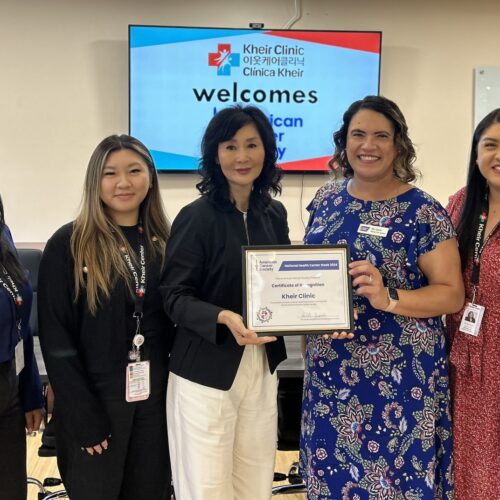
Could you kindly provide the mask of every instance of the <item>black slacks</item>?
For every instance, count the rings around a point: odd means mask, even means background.
[[[21,407],[18,394],[18,380],[15,373],[15,366],[13,362],[9,362],[0,364],[0,499],[19,500],[25,500],[27,495],[26,468],[26,438],[24,413]]]
[[[112,374],[92,375],[93,384],[111,421],[112,433],[107,450],[100,455],[95,453],[91,456],[72,440],[71,436],[64,427],[64,409],[57,406],[57,395],[55,401],[55,419],[58,465],[65,487],[71,500],[166,500],[169,496],[171,479],[166,426],[166,392],[168,369],[166,363],[160,363],[153,360],[151,364],[151,395],[147,400],[128,404],[125,400],[125,370]]]

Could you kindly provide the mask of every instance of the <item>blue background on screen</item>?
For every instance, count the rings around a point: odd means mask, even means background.
[[[277,136],[281,163],[306,161],[314,158],[323,159],[332,154],[332,132],[338,128],[343,113],[353,101],[370,94],[378,94],[380,54],[270,35],[260,31],[244,30],[130,27],[130,133],[144,142],[152,150],[158,170],[192,170],[197,168],[201,139],[204,129],[215,111],[236,103],[242,103],[242,97],[256,98],[262,102],[251,100],[248,104],[258,105],[270,118]],[[230,44],[230,53],[225,60],[230,62],[233,55],[239,55],[239,66],[225,68],[227,76],[218,74],[217,67],[209,64],[209,53],[221,55],[219,44]],[[297,92],[299,102],[270,102],[271,90],[291,94]],[[304,55],[276,55],[275,51],[283,51],[283,47]],[[275,77],[251,74],[259,71],[276,72]]]
[[[131,28],[130,39],[130,47],[134,48],[146,46],[182,42],[215,38],[220,38],[222,29],[209,29],[205,28],[201,29],[192,28],[188,29],[181,29],[177,28],[171,29],[167,29],[164,27],[141,27],[137,26]],[[225,30],[225,36],[237,36],[241,34],[247,34],[249,30]]]

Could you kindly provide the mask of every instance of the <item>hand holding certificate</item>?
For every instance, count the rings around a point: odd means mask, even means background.
[[[259,345],[278,340],[275,336],[259,336],[253,331],[247,329],[243,321],[243,319],[240,315],[229,310],[223,310],[218,314],[217,323],[226,325],[226,326],[234,337],[238,345],[242,346],[249,345]]]
[[[349,250],[345,245],[302,245],[276,247],[256,246],[243,248],[243,272],[244,316],[247,328],[261,335],[328,334],[334,332],[351,332],[354,327],[351,280],[348,274]]]

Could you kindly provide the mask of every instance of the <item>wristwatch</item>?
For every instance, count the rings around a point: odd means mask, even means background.
[[[389,287],[387,289],[387,296],[389,300],[389,305],[383,310],[386,312],[392,312],[395,308],[397,305],[399,300],[399,296],[397,290],[397,289]]]

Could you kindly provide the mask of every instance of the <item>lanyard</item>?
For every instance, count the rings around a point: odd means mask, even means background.
[[[485,240],[485,230],[488,218],[488,195],[486,195],[484,201],[483,209],[479,217],[479,223],[474,243],[473,258],[473,263],[471,277],[471,283],[473,286],[473,292],[472,303],[474,303],[477,289],[479,285],[480,271],[480,261],[482,253],[487,242],[498,226],[498,223],[489,234]]]
[[[16,324],[18,336],[19,340],[21,337],[21,324],[20,309],[23,303],[23,299],[16,285],[11,277],[7,272],[4,266],[2,265],[3,277],[0,276],[0,283],[8,293],[11,297],[15,305],[16,320]]]
[[[134,361],[140,361],[140,348],[144,343],[145,339],[141,332],[141,320],[143,316],[143,307],[146,290],[146,271],[145,248],[143,242],[143,227],[139,222],[138,231],[139,235],[140,277],[125,246],[120,248],[123,257],[135,281],[134,308],[133,316],[136,320],[136,331],[132,343],[132,349],[129,353],[129,360]]]
[[[487,213],[486,205],[479,216],[479,222],[474,244],[473,261],[473,265],[471,279],[472,284],[476,287],[479,283],[480,267],[480,260],[482,252],[484,248],[484,242],[485,230],[488,217],[488,211]]]

